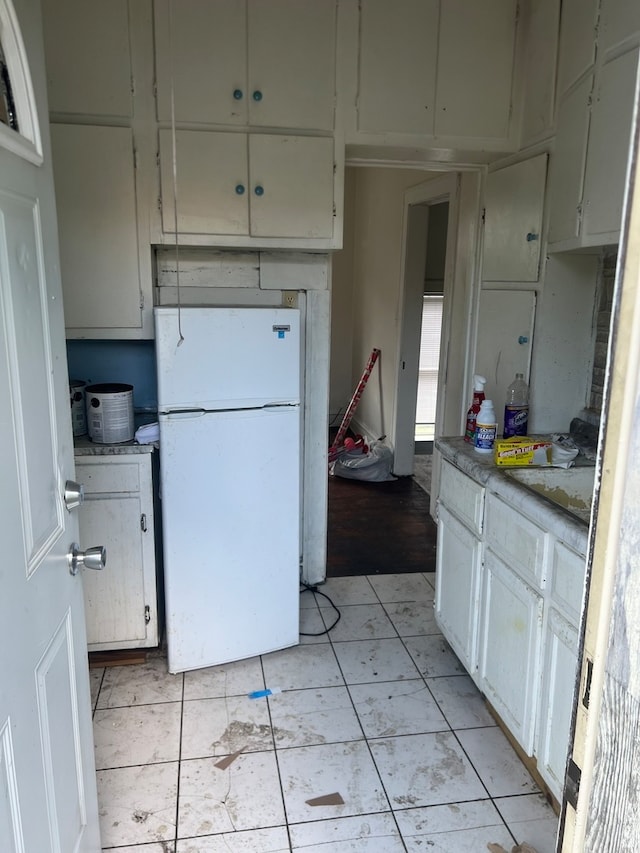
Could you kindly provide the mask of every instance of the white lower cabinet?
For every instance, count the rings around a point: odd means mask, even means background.
[[[82,576],[89,651],[98,651],[158,646],[159,637],[156,576],[152,454],[142,452],[133,454],[76,457],[76,479],[85,486],[85,500],[79,509],[80,544],[83,549],[96,545],[105,545],[107,553],[106,567],[101,571],[83,570]]]
[[[477,617],[479,604],[482,563],[482,542],[441,505],[438,517],[438,541],[436,579],[436,616],[451,646],[472,676],[477,671]]]
[[[536,758],[538,770],[553,795],[561,801],[576,674],[578,630],[585,575],[586,557],[568,547],[559,534],[545,528],[537,513],[531,511],[535,521],[494,492],[495,476],[484,486],[447,461],[443,459],[439,499],[435,615],[444,635],[486,698],[527,755]]]
[[[578,630],[553,607],[548,610],[545,633],[543,673],[543,679],[539,711],[537,746],[537,763],[539,771],[556,797],[561,798],[564,782],[566,758],[568,752],[573,695],[575,686],[578,645]]]
[[[484,551],[484,577],[481,615],[479,665],[479,687],[528,755],[533,755],[542,637],[543,600],[541,595],[496,556],[489,548]]]

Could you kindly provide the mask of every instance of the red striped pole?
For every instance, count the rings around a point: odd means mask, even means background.
[[[381,351],[377,348],[373,348],[366,367],[357,386],[345,413],[338,431],[329,449],[329,462],[334,461],[337,456],[342,443],[366,385]]]

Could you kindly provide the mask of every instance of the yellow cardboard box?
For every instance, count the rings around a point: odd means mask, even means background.
[[[497,466],[510,466],[549,465],[551,461],[551,454],[552,442],[544,439],[537,439],[526,436],[519,436],[506,439],[496,439],[494,443],[494,461]]]

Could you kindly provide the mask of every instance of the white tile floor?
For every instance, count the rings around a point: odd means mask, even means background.
[[[299,647],[230,665],[170,676],[162,655],[151,656],[146,664],[92,670],[95,740],[103,850],[137,853],[278,853],[282,851],[382,853],[429,850],[433,853],[486,852],[488,842],[500,843],[507,849],[525,840],[541,853],[554,852],[557,821],[553,812],[487,712],[479,694],[439,632],[433,618],[433,575],[406,574],[331,579],[322,588],[341,609],[342,618],[329,636],[303,637]],[[305,592],[301,597],[302,631],[314,632],[331,623],[333,612],[324,598]],[[309,805],[308,800],[337,793],[343,801],[340,805]],[[265,699],[249,699],[249,692],[267,687],[284,691]],[[224,769],[217,766],[221,758],[240,752]]]

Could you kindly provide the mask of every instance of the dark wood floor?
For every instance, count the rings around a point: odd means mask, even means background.
[[[436,526],[429,514],[429,495],[410,477],[402,477],[394,481],[373,483],[345,479],[330,475],[328,506],[328,544],[327,577],[333,577],[354,575],[435,571],[436,539]]]

